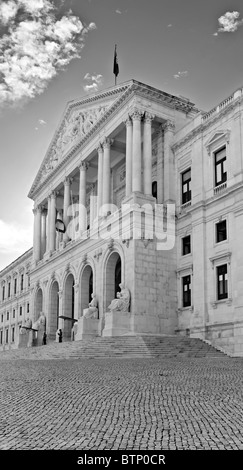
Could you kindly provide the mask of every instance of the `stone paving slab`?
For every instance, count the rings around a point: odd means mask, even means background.
[[[216,449],[220,450],[243,449],[243,358],[221,358],[132,359],[82,360],[53,360],[39,361],[19,360],[1,361],[0,366],[0,450],[124,450]]]

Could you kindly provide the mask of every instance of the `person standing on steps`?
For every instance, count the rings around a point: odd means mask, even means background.
[[[47,335],[45,331],[43,334],[42,345],[46,345],[46,343]]]
[[[60,328],[58,332],[59,343],[63,342],[62,341],[62,331]]]

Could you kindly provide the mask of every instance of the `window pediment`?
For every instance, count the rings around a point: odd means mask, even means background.
[[[224,130],[219,130],[213,133],[210,138],[207,142],[205,146],[206,146],[207,152],[210,155],[213,148],[219,146],[221,142],[222,144],[227,143],[228,145],[230,138],[230,130],[228,129]]]

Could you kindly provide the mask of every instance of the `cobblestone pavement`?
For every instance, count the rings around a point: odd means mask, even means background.
[[[113,450],[117,449],[136,450],[205,449],[243,449],[243,359],[225,357],[210,359],[151,359],[69,360],[26,361],[22,360],[2,361],[0,365],[0,450],[28,450],[58,449],[81,450]]]

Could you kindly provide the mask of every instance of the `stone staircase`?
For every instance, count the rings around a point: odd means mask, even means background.
[[[24,359],[33,360],[83,359],[132,358],[164,358],[189,357],[193,358],[212,357],[225,357],[224,353],[216,349],[210,344],[199,339],[180,336],[154,336],[146,335],[137,336],[129,335],[131,336],[109,337],[97,337],[91,340],[85,340],[73,342],[65,342],[61,343],[51,342],[45,346],[41,346],[24,349],[14,349],[0,352],[0,360]]]

